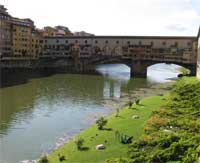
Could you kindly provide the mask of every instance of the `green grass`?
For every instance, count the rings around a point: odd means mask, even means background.
[[[113,130],[98,130],[96,125],[92,126],[88,129],[79,134],[75,139],[79,137],[84,139],[84,147],[89,150],[78,151],[76,146],[74,140],[71,141],[49,155],[50,163],[59,163],[58,154],[64,155],[67,160],[62,163],[72,163],[70,162],[79,163],[101,163],[108,159],[118,157],[126,157],[129,145],[125,145],[120,143],[115,137],[115,131],[118,131],[129,136],[133,136],[133,140],[138,140],[144,132],[144,127],[152,112],[159,109],[161,105],[165,102],[162,96],[154,96],[143,99],[138,106],[134,105],[131,110],[127,107],[123,108],[119,113],[119,117],[115,117],[115,113],[108,117],[107,116],[108,122],[105,128],[110,128]],[[99,144],[104,144],[107,148],[104,150],[95,150],[95,146]],[[141,117],[138,119],[133,119],[132,116],[136,114]]]

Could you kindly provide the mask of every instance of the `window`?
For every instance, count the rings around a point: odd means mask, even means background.
[[[130,45],[130,41],[127,41],[127,44]]]
[[[68,43],[68,40],[66,40],[65,43]]]
[[[139,45],[142,45],[142,43],[143,42],[139,41]]]
[[[189,42],[187,43],[188,47],[191,47],[191,42]]]
[[[153,40],[151,43],[151,46],[155,45],[154,44]]]
[[[119,44],[119,41],[116,41],[116,44]]]
[[[106,39],[105,43],[107,44],[108,42]]]
[[[59,40],[56,40],[57,43],[59,43]]]
[[[95,41],[96,45],[98,42],[96,39]]]
[[[89,41],[85,40],[85,44],[89,43],[87,42]]]
[[[165,46],[166,44],[165,40],[163,43],[162,41],[162,45]]]
[[[178,42],[175,42],[174,46],[177,47],[178,47]]]
[[[75,40],[75,43],[78,43],[78,40]]]

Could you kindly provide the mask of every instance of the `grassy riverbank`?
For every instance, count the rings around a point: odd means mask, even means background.
[[[200,123],[199,119],[200,113],[199,109],[200,107],[200,82],[195,79],[197,78],[183,78],[177,82],[170,93],[164,96],[154,96],[143,99],[138,106],[134,104],[131,108],[127,107],[121,109],[117,118],[115,113],[107,118],[108,122],[104,130],[98,130],[96,125],[91,126],[91,127],[78,135],[75,139],[80,138],[84,138],[84,146],[83,150],[78,150],[74,140],[72,140],[68,143],[48,156],[50,163],[59,163],[58,155],[65,156],[66,160],[63,163],[72,163],[70,162],[79,163],[105,163],[103,162],[112,163],[141,163],[146,162],[159,163],[166,162],[170,163],[174,162],[179,163],[195,163],[200,155]],[[116,131],[129,136],[133,136],[133,143],[130,145],[121,144],[116,138]],[[96,150],[95,146],[99,144],[104,144],[107,148],[103,150]],[[132,115],[138,115],[139,119],[133,119]]]
[[[200,99],[200,82],[195,78],[183,78],[180,80],[178,80],[166,100],[166,103],[158,110],[153,112],[145,127],[145,134],[138,140],[134,141],[128,150],[128,157],[123,159],[119,158],[112,159],[106,162],[109,163],[118,163],[123,161],[123,163],[143,163],[147,162],[156,163],[196,163],[198,159],[200,159]]]
[[[55,163],[59,162],[58,158],[58,154],[64,155],[66,159],[64,162],[68,163],[69,162],[84,163],[93,162],[91,163],[104,162],[109,158],[118,157],[126,157],[129,145],[121,144],[115,137],[115,132],[118,131],[123,134],[125,134],[129,136],[133,136],[133,140],[138,140],[140,136],[144,133],[144,127],[152,112],[158,109],[161,105],[165,103],[163,96],[155,96],[146,98],[140,102],[140,105],[133,105],[131,108],[127,107],[119,111],[118,118],[115,113],[107,118],[108,122],[104,130],[98,130],[96,125],[94,125],[85,131],[79,134],[75,139],[80,138],[84,138],[84,150],[78,151],[73,139],[55,152],[54,152],[48,157],[51,163]],[[95,149],[95,146],[99,144],[104,144],[106,147],[106,149],[100,151]],[[135,115],[139,115],[139,119],[133,119],[132,116]]]

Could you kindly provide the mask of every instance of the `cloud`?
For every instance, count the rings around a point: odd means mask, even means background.
[[[183,26],[179,24],[173,24],[166,26],[166,29],[169,30],[181,31],[185,31],[188,30],[187,27]]]
[[[6,6],[11,14],[20,17],[29,17],[34,20],[37,26],[42,27],[46,25],[54,26],[58,24],[68,26],[73,31],[78,31],[82,30],[100,35],[196,35],[200,21],[200,0],[83,0],[58,0],[60,1],[52,0],[36,0],[32,1],[22,0],[2,0],[4,5]]]

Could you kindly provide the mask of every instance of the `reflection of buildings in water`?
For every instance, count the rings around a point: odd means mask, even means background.
[[[121,92],[121,83],[116,81],[110,80],[105,80],[104,84],[103,93],[103,97],[106,98],[120,98]]]

